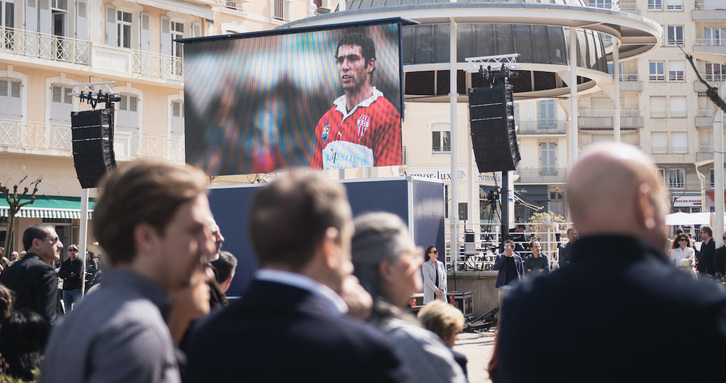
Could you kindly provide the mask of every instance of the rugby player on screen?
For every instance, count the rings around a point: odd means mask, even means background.
[[[348,33],[340,40],[336,49],[337,69],[345,94],[336,99],[332,108],[325,113],[316,126],[315,133],[317,143],[311,164],[312,168],[325,169],[336,169],[401,165],[401,122],[399,112],[371,83],[376,62],[375,47],[371,38],[359,33]]]

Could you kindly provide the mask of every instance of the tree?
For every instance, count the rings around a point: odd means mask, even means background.
[[[4,196],[8,204],[8,226],[4,246],[8,253],[10,250],[10,242],[13,234],[16,214],[20,211],[22,207],[34,203],[39,184],[42,180],[42,176],[23,188],[22,194],[18,194],[19,185],[21,185],[27,180],[28,176],[26,174],[17,184],[12,187],[12,193],[9,188],[0,182],[0,191]],[[29,200],[23,202],[21,201],[25,198],[29,191],[29,187],[33,187],[33,189]]]
[[[550,212],[534,212],[528,221],[532,224],[529,229],[536,232],[553,231],[561,231],[566,229],[567,225],[566,221],[564,217],[558,214]]]

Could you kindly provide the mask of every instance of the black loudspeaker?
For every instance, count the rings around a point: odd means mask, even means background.
[[[114,115],[112,109],[98,109],[71,113],[72,131],[72,144],[74,164],[78,178],[82,188],[93,188],[104,175],[116,166],[115,156],[113,148],[113,139]]]
[[[516,139],[512,90],[510,85],[485,88],[477,88],[469,89],[468,95],[469,99],[469,112],[472,142],[475,158],[479,172],[489,172],[515,170],[518,163],[521,159]]]
[[[468,220],[468,204],[465,202],[461,203],[458,203],[459,220],[464,220],[464,221]]]

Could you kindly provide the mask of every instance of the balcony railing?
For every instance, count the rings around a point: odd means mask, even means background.
[[[584,110],[579,112],[579,117],[613,117],[615,111],[611,110]],[[640,116],[640,110],[621,110],[620,113],[621,117],[636,117]]]
[[[722,38],[721,39],[717,38],[708,38],[710,39],[703,38],[699,38],[695,40],[694,45],[697,46],[726,46],[726,39]]]
[[[182,58],[173,56],[165,55],[146,51],[132,50],[132,72],[136,74],[164,79],[169,78],[183,81],[183,62]]]
[[[46,154],[64,157],[72,157],[72,144],[71,127],[67,125],[61,125],[5,119],[0,119],[0,151],[24,152],[30,150],[52,151]],[[115,135],[119,144],[130,143],[125,138],[133,137],[133,142],[128,146],[129,150],[117,154],[117,159],[126,160],[143,157],[161,158],[183,162],[185,157],[184,136],[174,137],[139,133],[129,134],[118,130]]]
[[[0,27],[0,52],[15,54],[20,56],[44,59],[59,62],[64,62],[85,65],[89,65],[89,60],[91,45],[90,41],[86,41],[62,36],[57,36],[19,29],[4,27]]]
[[[36,122],[27,122],[19,120],[0,119],[0,147],[4,147],[25,150],[55,150],[68,151],[69,156],[71,153],[71,130],[70,126],[64,125],[48,124]]]
[[[721,82],[726,81],[726,73],[722,74],[723,73],[712,73],[708,74],[704,74],[703,77],[706,81],[719,82]]]
[[[520,183],[566,183],[567,169],[565,168],[521,168],[516,170],[515,174],[519,174],[519,179],[515,182]]]
[[[566,121],[556,120],[526,120],[517,122],[519,134],[565,134],[566,126]]]
[[[640,81],[639,76],[637,73],[633,74],[625,73],[620,73],[619,77],[621,82],[633,82]]]

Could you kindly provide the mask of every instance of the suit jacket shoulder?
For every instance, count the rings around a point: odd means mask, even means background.
[[[325,303],[308,291],[278,283],[255,281],[243,299],[219,310],[198,324],[193,331],[189,344],[188,365],[190,382],[226,381],[269,382],[309,381],[324,382],[396,382],[404,378],[398,358],[394,354],[392,345],[381,333],[364,323],[343,317],[325,316]]]

